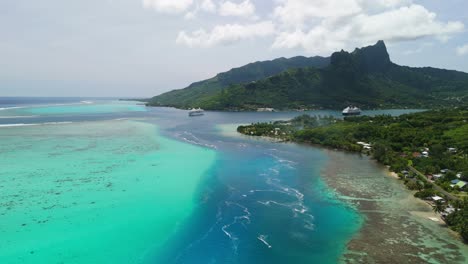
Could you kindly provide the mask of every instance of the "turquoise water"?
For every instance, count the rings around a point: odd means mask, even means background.
[[[137,111],[145,111],[145,107],[138,105],[112,104],[101,104],[97,105],[91,104],[88,105],[84,104],[85,105],[67,106],[51,106],[47,107],[27,108],[20,111],[28,114],[39,115],[69,114],[73,114],[106,113],[122,112],[126,111],[128,112]]]
[[[13,117],[0,120],[0,238],[0,263],[338,263],[348,242],[360,229],[364,220],[354,207],[339,200],[325,184],[321,175],[328,161],[326,153],[319,149],[291,144],[281,144],[239,136],[233,132],[234,124],[288,118],[303,113],[209,113],[199,118],[189,118],[186,111],[163,108],[148,108],[128,102],[102,102],[93,104],[45,105],[0,111],[0,115]],[[340,113],[320,111],[316,113],[337,115]],[[10,126],[13,124],[35,124],[32,126]],[[26,118],[12,116],[32,115]]]
[[[26,105],[5,107],[1,108],[0,115],[5,117],[12,116],[18,117],[23,116],[39,116],[62,115],[74,115],[97,114],[111,113],[130,112],[142,112],[146,111],[145,105],[140,105],[123,101],[84,101],[70,104],[41,105]]]
[[[0,263],[149,263],[159,247],[176,231],[178,224],[192,213],[196,203],[195,196],[198,184],[214,161],[216,156],[214,151],[160,137],[153,125],[127,121],[108,121],[61,125],[45,125],[32,128],[28,127],[0,129],[0,136],[2,143],[0,154],[0,185],[2,205],[0,211],[2,222],[0,229]]]

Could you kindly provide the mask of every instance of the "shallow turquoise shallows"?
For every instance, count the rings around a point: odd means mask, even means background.
[[[32,115],[37,116],[62,115],[91,114],[119,113],[120,112],[142,112],[146,111],[145,106],[127,102],[120,102],[105,101],[101,102],[84,102],[72,104],[35,106],[24,106],[17,108],[15,107],[4,109],[0,112],[0,116],[28,116]]]
[[[197,202],[197,189],[216,159],[215,151],[165,138],[159,135],[154,125],[132,121],[101,121],[54,125],[43,125],[31,127],[12,127],[0,129],[0,220],[0,263],[147,263],[156,258],[158,250],[193,212]],[[50,113],[51,108],[41,108]]]
[[[236,124],[289,119],[304,113],[298,112],[255,113],[205,112],[205,116],[189,117],[187,111],[167,108],[150,108],[131,102],[75,98],[47,100],[43,99],[6,98],[0,106],[0,264],[84,263],[115,264],[163,264],[167,263],[194,264],[216,263],[227,264],[287,264],[313,263],[334,264],[343,260],[347,244],[365,225],[366,219],[352,204],[342,198],[322,180],[335,169],[328,153],[318,148],[293,144],[281,144],[236,133]],[[346,168],[351,176],[365,162],[352,158]],[[342,117],[340,111],[311,111],[313,115]],[[400,115],[403,111],[368,111],[369,115],[384,113]]]

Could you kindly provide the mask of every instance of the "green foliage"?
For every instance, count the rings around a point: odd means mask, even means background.
[[[307,58],[305,57],[295,57],[290,59],[282,58],[276,59],[271,61],[267,61],[251,63],[242,67],[232,69],[227,72],[219,74],[215,77],[207,80],[194,83],[184,89],[174,90],[155,97],[149,100],[148,104],[154,106],[169,106],[181,108],[202,107],[209,109],[229,109],[233,106],[237,107],[243,103],[239,102],[234,102],[229,103],[231,98],[226,94],[226,90],[230,90],[230,94],[236,92],[235,87],[241,84],[246,84],[266,78],[294,68],[316,67],[321,68],[329,66],[330,58],[316,57]],[[222,97],[221,102],[216,101],[218,97]]]
[[[448,215],[445,219],[445,220],[449,226],[456,231],[460,232],[461,235],[466,242],[468,242],[468,202],[466,199],[457,206],[454,206],[459,210],[457,210],[453,213]]]
[[[430,68],[413,68],[396,65],[391,62],[384,43],[379,41],[376,45],[358,49],[351,53],[342,51],[332,54],[331,58],[310,58],[298,57],[287,60],[283,58],[271,61],[253,63],[218,75],[214,78],[193,84],[185,89],[173,91],[153,98],[148,104],[160,106],[173,106],[182,108],[197,107],[214,110],[256,110],[257,108],[268,107],[279,109],[341,109],[350,104],[357,105],[363,108],[430,108],[459,105],[468,98],[468,73]],[[460,135],[468,130],[468,126],[454,133]]]
[[[305,116],[301,116],[287,122],[263,123],[243,127],[239,127],[238,131],[245,134],[264,136],[272,136],[294,141],[311,143],[344,150],[360,152],[365,151],[380,163],[389,165],[391,170],[396,171],[406,170],[409,164],[424,173],[439,173],[442,168],[450,169],[441,180],[436,181],[438,185],[453,194],[459,191],[452,188],[450,181],[456,178],[456,172],[462,172],[463,178],[468,176],[468,148],[466,143],[468,139],[468,133],[460,133],[466,129],[466,123],[468,119],[468,107],[460,107],[458,108],[442,109],[410,114],[394,117],[384,115],[372,117],[367,116],[347,118],[343,120]],[[405,179],[405,183],[410,190],[419,190],[414,196],[424,199],[438,194],[434,188],[433,184],[426,181],[423,176],[414,174],[409,176],[412,179]],[[460,233],[468,240],[468,202],[466,201],[460,206],[461,210],[447,216],[447,223]],[[364,150],[358,141],[372,143],[371,151]],[[412,153],[419,154],[424,148],[429,148],[429,157],[420,157]],[[439,212],[444,210],[444,204],[435,204],[434,211]],[[288,132],[284,135],[274,133],[275,127]],[[449,152],[447,148],[457,148],[457,153]]]
[[[435,190],[431,189],[426,189],[419,191],[414,194],[415,197],[422,199],[427,199],[434,196],[436,194]]]
[[[433,211],[436,213],[440,213],[444,211],[446,207],[444,203],[443,203],[439,200],[437,201],[435,201],[433,207]]]

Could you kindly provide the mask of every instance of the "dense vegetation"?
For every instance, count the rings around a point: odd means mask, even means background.
[[[385,45],[381,40],[376,45],[358,49],[351,53],[343,51],[334,53],[329,60],[324,58],[293,58],[294,63],[285,59],[281,59],[270,62],[260,62],[248,65],[219,75],[212,79],[194,84],[183,90],[177,90],[153,98],[149,104],[153,105],[172,106],[184,108],[193,107],[200,107],[213,110],[255,110],[259,108],[292,109],[341,109],[351,104],[366,108],[433,108],[450,105],[461,104],[468,98],[468,73],[430,68],[415,68],[400,66],[391,62]]]
[[[281,58],[270,61],[255,62],[238,68],[231,69],[230,71],[218,74],[216,77],[203,81],[194,83],[184,89],[176,90],[154,97],[149,100],[148,104],[154,106],[169,106],[181,108],[187,108],[200,106],[200,102],[207,100],[229,86],[243,84],[259,80],[264,79],[290,69],[309,67],[323,68],[329,65],[331,58],[317,57],[308,58],[299,56],[288,59]]]
[[[394,117],[385,115],[372,117],[367,116],[357,117],[348,117],[343,120],[306,116],[302,116],[289,121],[279,121],[272,123],[253,124],[249,126],[240,126],[237,131],[247,135],[266,136],[299,142],[312,143],[334,148],[367,153],[381,163],[389,166],[392,171],[399,172],[408,188],[419,191],[414,196],[424,199],[437,195],[447,198],[457,210],[446,217],[447,223],[462,234],[464,238],[468,241],[468,201],[465,191],[451,185],[451,181],[456,179],[468,181],[468,107],[458,107],[460,108],[443,109],[403,115],[398,117]],[[429,181],[426,175],[435,175],[440,174],[440,178]],[[436,205],[436,210],[444,210],[447,204]],[[407,172],[408,168],[414,169],[417,173]]]

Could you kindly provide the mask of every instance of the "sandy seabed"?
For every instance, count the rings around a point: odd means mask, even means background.
[[[330,159],[327,167],[323,172],[323,178],[331,188],[335,189],[339,198],[351,204],[366,217],[362,229],[347,245],[347,250],[342,259],[342,263],[468,263],[468,245],[462,243],[456,233],[447,228],[436,214],[432,212],[431,207],[423,201],[413,197],[413,192],[407,190],[403,184],[394,177],[389,177],[387,169],[365,156],[329,150],[325,150]],[[430,220],[438,217],[439,221]]]

